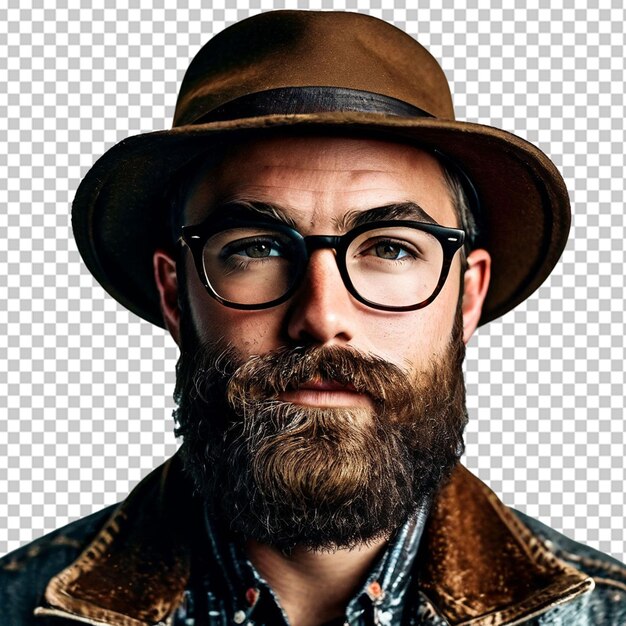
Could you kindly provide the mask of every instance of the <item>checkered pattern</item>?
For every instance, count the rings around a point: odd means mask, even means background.
[[[525,0],[509,10],[503,1],[467,0],[417,3],[409,0],[349,0],[251,1],[213,0],[211,9],[181,0],[177,9],[165,9],[165,0],[132,0],[124,10],[105,0],[102,9],[84,9],[78,1],[58,0],[56,9],[45,9],[42,0],[8,0],[9,8],[0,10],[0,93],[2,149],[0,159],[0,341],[0,509],[0,554],[61,525],[122,498],[142,476],[176,450],[171,414],[176,348],[170,337],[119,307],[94,281],[82,263],[71,236],[69,209],[78,182],[98,156],[127,135],[169,127],[179,83],[189,60],[211,35],[247,16],[273,8],[347,9],[366,12],[392,22],[420,40],[441,62],[452,84],[458,117],[511,130],[544,149],[562,170],[573,200],[573,231],[561,263],[546,284],[517,310],[481,329],[469,346],[466,369],[471,423],[467,435],[466,463],[507,502],[575,538],[624,560],[626,545],[623,528],[626,510],[623,412],[625,367],[624,216],[624,11],[617,0]]]

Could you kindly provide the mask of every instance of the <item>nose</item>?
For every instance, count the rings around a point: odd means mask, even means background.
[[[291,301],[287,329],[289,337],[294,341],[301,343],[325,345],[347,343],[354,338],[357,321],[357,312],[353,301],[342,280],[333,251],[329,249],[315,250],[311,255],[306,272],[301,285]]]

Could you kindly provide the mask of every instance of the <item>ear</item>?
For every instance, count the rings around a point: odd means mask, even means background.
[[[176,270],[176,263],[170,254],[158,248],[153,255],[154,278],[160,297],[160,306],[163,316],[165,324],[177,345],[180,347],[180,309],[178,301],[178,286]]]
[[[464,290],[462,304],[464,335],[463,340],[466,345],[474,332],[479,322],[485,297],[489,286],[490,278],[491,257],[487,251],[483,249],[475,249],[467,257],[468,267],[464,276]]]

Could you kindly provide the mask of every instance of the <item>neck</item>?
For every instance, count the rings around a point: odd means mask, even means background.
[[[344,615],[348,603],[363,583],[376,558],[385,547],[386,540],[382,539],[367,545],[361,545],[351,550],[341,549],[331,552],[316,552],[297,547],[287,556],[273,547],[265,544],[249,541],[246,547],[249,559],[275,592],[292,626],[318,626],[333,619]]]

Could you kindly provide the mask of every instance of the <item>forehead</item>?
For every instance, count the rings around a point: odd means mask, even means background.
[[[280,136],[249,141],[232,146],[218,162],[206,162],[198,168],[186,191],[185,223],[197,223],[203,220],[219,205],[236,200],[265,202],[279,206],[302,228],[330,226],[348,213],[401,202],[414,202],[430,215],[435,222],[448,226],[458,226],[450,194],[439,162],[430,154],[413,146],[389,141],[358,138],[299,136]]]

